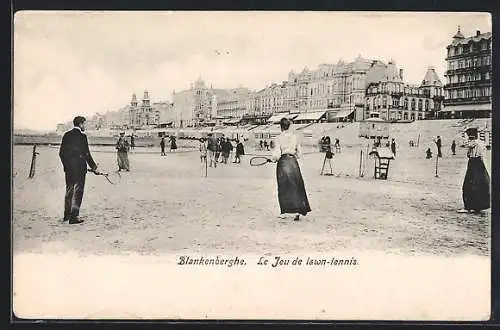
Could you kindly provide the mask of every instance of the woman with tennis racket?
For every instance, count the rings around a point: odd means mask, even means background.
[[[296,135],[289,131],[290,124],[290,120],[286,118],[282,118],[280,124],[282,133],[276,138],[276,142],[271,159],[264,157],[255,157],[250,160],[251,166],[261,165],[270,162],[277,162],[276,172],[278,188],[278,197],[280,206],[281,214],[296,214],[294,220],[298,222],[300,214],[304,216],[311,210],[306,193],[303,179],[297,159],[301,156],[301,148]]]

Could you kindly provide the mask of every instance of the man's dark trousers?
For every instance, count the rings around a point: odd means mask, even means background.
[[[86,174],[69,171],[65,173],[66,191],[65,195],[64,218],[66,220],[71,220],[76,218],[79,216],[79,212],[83,197],[84,191],[85,182]]]

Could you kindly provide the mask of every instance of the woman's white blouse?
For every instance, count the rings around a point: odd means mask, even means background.
[[[473,140],[468,142],[467,147],[468,147],[467,156],[469,158],[483,157],[484,151],[484,147],[481,142],[480,142],[476,140]]]
[[[296,135],[289,131],[284,131],[279,135],[277,136],[274,150],[272,152],[272,157],[274,161],[278,161],[282,154],[290,154],[294,155],[299,159],[301,155],[301,149],[300,144]]]

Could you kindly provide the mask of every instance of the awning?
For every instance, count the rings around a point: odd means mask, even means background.
[[[294,121],[307,120],[318,120],[325,115],[326,111],[319,111],[315,112],[310,112],[300,113],[295,119],[294,117]]]
[[[295,119],[298,115],[299,114],[280,113],[282,114],[277,114],[270,117],[267,121],[269,123],[278,123],[281,119],[285,117],[291,120]]]
[[[255,115],[249,114],[251,115],[243,115],[242,119],[265,119],[270,117],[270,115],[264,115],[266,114],[260,115]]]
[[[461,105],[453,105],[445,106],[442,111],[482,111],[486,110],[491,111],[492,107],[491,103],[484,103],[486,104],[481,104]]]
[[[351,110],[341,110],[336,113],[334,117],[335,118],[344,118],[350,115],[354,110],[353,109]]]
[[[228,124],[235,124],[240,122],[242,120],[239,118],[232,118],[234,119],[230,119],[223,121],[223,123]]]

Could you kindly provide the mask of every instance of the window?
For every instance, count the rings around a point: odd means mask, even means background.
[[[408,100],[406,97],[404,100],[404,109],[408,110]]]
[[[429,100],[425,100],[425,111],[429,111]]]
[[[418,102],[418,111],[422,111],[423,107],[423,104],[421,99],[419,99]]]
[[[415,102],[415,99],[412,99],[411,102],[411,110],[415,110],[415,104],[416,106]]]

